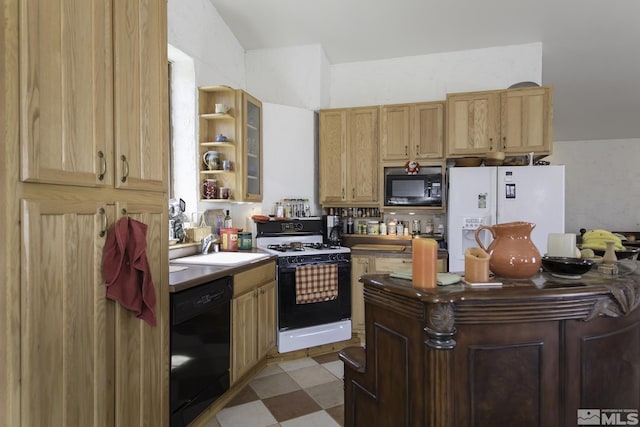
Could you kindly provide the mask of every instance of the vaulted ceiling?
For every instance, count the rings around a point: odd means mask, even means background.
[[[543,84],[554,86],[554,131],[556,141],[640,138],[640,0],[486,0],[481,2],[468,0],[321,0],[210,0],[245,50],[274,48],[314,44],[321,44],[332,64],[539,42],[543,45]]]

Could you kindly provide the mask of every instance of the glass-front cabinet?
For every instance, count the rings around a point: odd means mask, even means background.
[[[262,201],[262,103],[244,91],[224,86],[199,87],[199,151],[198,156],[199,186],[200,202]]]
[[[262,201],[262,127],[262,105],[260,101],[245,92],[242,92],[242,101],[244,109],[243,122],[242,126],[245,133],[243,144],[244,148],[242,157],[242,161],[245,166],[242,176],[243,182],[242,187],[244,191],[243,198],[248,201]]]

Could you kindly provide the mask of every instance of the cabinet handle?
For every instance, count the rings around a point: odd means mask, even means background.
[[[503,150],[507,151],[506,150],[507,145],[506,141],[506,137],[503,137]]]
[[[420,153],[419,149],[419,145],[417,144],[416,143],[415,153],[417,157]]]
[[[493,138],[489,138],[489,150],[492,151],[493,151]]]
[[[355,188],[352,188],[352,199],[355,199]]]
[[[102,228],[99,233],[99,237],[103,237],[106,235],[106,231],[108,224],[108,219],[104,208],[99,208],[98,212],[102,217]]]
[[[129,173],[129,165],[127,159],[125,155],[121,155],[121,160],[123,163],[124,174],[122,175],[121,180],[122,183],[125,183],[128,177]]]
[[[102,181],[104,179],[107,169],[107,164],[106,159],[103,152],[102,151],[98,151],[98,156],[100,160],[101,164],[101,169],[99,174],[98,175],[98,180]]]
[[[408,156],[408,147],[409,146],[405,145],[405,156]]]

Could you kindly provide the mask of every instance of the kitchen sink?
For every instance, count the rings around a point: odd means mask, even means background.
[[[270,255],[269,254],[248,252],[218,252],[201,255],[196,255],[180,258],[170,260],[171,263],[190,264],[212,265],[231,266],[254,261],[266,258]]]

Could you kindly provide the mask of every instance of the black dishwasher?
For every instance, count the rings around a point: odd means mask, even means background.
[[[171,318],[170,349],[170,391],[171,427],[179,427],[186,426],[229,388],[230,344],[230,308],[233,291],[231,277],[226,277],[185,290],[171,294],[170,301]]]

